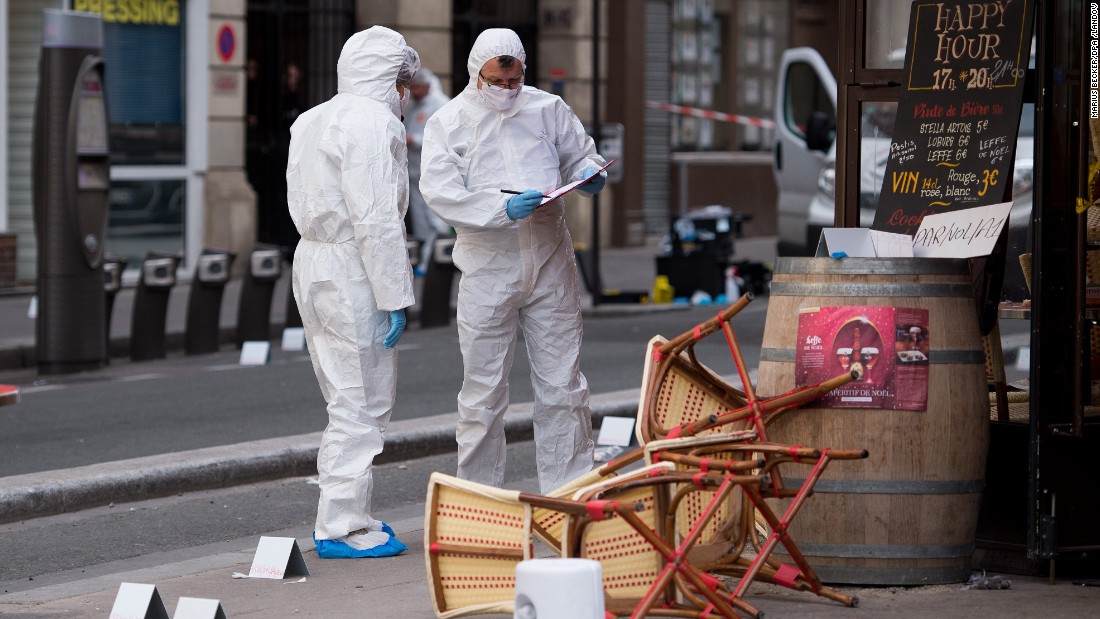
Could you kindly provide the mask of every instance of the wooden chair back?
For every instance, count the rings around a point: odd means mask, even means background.
[[[515,571],[517,563],[532,557],[531,521],[533,506],[520,500],[520,492],[492,488],[436,472],[430,478],[425,509],[425,559],[434,612],[441,619],[466,615],[513,612],[515,591]]]

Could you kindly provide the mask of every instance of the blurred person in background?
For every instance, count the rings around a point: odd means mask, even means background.
[[[443,92],[437,76],[427,68],[421,68],[413,79],[411,86],[412,101],[405,113],[403,120],[407,134],[410,188],[409,195],[409,216],[412,226],[411,235],[421,241],[421,251],[419,264],[416,269],[418,276],[426,273],[435,239],[441,234],[450,234],[450,228],[428,208],[419,190],[422,146],[425,126],[429,118],[439,109],[450,100]]]

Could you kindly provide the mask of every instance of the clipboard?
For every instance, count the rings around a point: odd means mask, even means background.
[[[618,160],[613,158],[593,174],[579,180],[563,186],[547,194],[539,206],[541,206],[553,201],[569,193],[590,180],[595,176],[602,172]]]

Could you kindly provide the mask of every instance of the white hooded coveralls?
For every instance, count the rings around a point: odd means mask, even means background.
[[[540,488],[545,493],[592,469],[593,446],[587,382],[579,367],[582,327],[578,273],[561,200],[543,205],[525,219],[513,221],[506,215],[507,196],[500,189],[550,191],[582,176],[584,169],[605,164],[577,117],[560,97],[527,86],[503,113],[486,105],[477,89],[478,74],[487,61],[504,54],[525,61],[525,53],[517,34],[507,29],[489,29],[478,37],[468,59],[469,84],[460,94],[431,117],[425,131],[420,189],[429,207],[458,233],[452,259],[462,274],[458,295],[458,329],[465,374],[458,398],[458,476],[499,487],[503,482],[505,462],[504,415],[509,404],[508,380],[518,328],[522,328],[530,361],[534,398],[533,423]]]
[[[345,44],[337,64],[338,95],[302,114],[293,125],[287,171],[288,203],[292,219],[302,237],[294,257],[292,287],[301,315],[314,368],[330,416],[318,454],[320,496],[315,533],[316,539],[337,539],[364,527],[376,530],[381,525],[370,516],[373,458],[383,450],[383,436],[395,401],[397,350],[385,350],[382,341],[390,327],[389,312],[414,304],[412,275],[405,245],[404,217],[408,198],[407,151],[395,81],[405,59],[406,42],[397,32],[378,26],[354,34]]]

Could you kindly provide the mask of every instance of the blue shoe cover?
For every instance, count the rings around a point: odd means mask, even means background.
[[[395,556],[400,554],[407,550],[407,546],[398,539],[392,529],[387,524],[383,523],[382,530],[391,536],[385,544],[364,550],[356,549],[339,540],[318,540],[314,537],[316,550],[319,557],[328,559],[337,558],[377,558]]]

